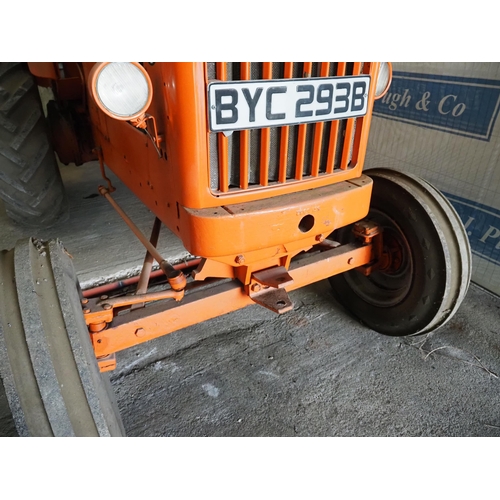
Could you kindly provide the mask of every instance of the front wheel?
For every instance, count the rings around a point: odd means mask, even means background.
[[[368,219],[375,222],[383,228],[383,246],[387,264],[384,270],[373,271],[368,277],[355,270],[329,278],[334,295],[339,302],[364,324],[381,333],[394,336],[422,334],[432,331],[444,325],[455,313],[466,295],[471,275],[471,253],[466,231],[458,215],[446,198],[430,184],[415,176],[388,169],[373,169],[365,172],[373,181],[373,192]],[[352,227],[345,227],[337,232],[335,239],[343,243],[353,239]]]
[[[19,241],[14,249],[0,252],[0,374],[18,433],[22,436],[124,436],[124,430],[109,378],[100,372],[83,315],[79,285],[70,257],[57,239],[46,242],[28,239]]]

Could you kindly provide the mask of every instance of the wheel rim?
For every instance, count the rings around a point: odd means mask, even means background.
[[[372,272],[369,276],[365,276],[358,272],[346,274],[345,279],[359,298],[373,305],[380,307],[393,307],[405,299],[411,287],[413,270],[413,259],[408,242],[400,228],[394,220],[379,210],[371,210],[368,216],[370,220],[378,223],[383,230],[384,238],[384,253],[389,256],[387,265],[384,269]],[[399,254],[397,259],[392,256]]]

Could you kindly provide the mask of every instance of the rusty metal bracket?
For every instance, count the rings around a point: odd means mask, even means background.
[[[268,288],[257,293],[253,293],[249,296],[254,302],[276,313],[281,314],[293,309],[293,304],[284,288],[274,289],[276,288]]]
[[[130,123],[137,128],[145,131],[145,132],[151,140],[158,154],[159,158],[162,158],[161,149],[161,144],[164,140],[163,137],[158,134],[157,129],[156,121],[153,115],[144,114],[138,118],[130,120]],[[152,122],[153,126],[153,135],[148,131],[147,124],[148,119]]]
[[[384,252],[383,247],[383,228],[378,224],[372,221],[364,219],[354,224],[352,231],[355,237],[363,241],[364,244],[372,244],[372,258],[370,262],[357,268],[357,271],[366,276],[370,275],[374,271],[384,269],[387,264],[387,256]]]
[[[354,224],[353,228],[353,232],[356,237],[364,240],[364,243],[370,243],[372,238],[381,233],[382,229],[377,223],[364,219]]]
[[[293,283],[293,279],[287,271],[284,266],[277,266],[270,268],[260,271],[252,273],[252,279],[264,287],[283,288]]]
[[[256,272],[252,274],[251,281],[249,287],[249,296],[255,302],[279,314],[286,312],[293,309],[293,305],[285,289],[286,286],[293,284],[294,280],[283,266],[278,266]]]

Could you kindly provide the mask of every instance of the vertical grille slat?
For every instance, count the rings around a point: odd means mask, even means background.
[[[228,138],[223,134],[219,134],[218,137],[219,161],[219,190],[222,192],[229,192],[229,177],[228,154]],[[216,75],[219,80],[227,80],[227,68],[226,64],[222,62],[218,62],[216,65]]]
[[[346,170],[350,159],[349,156],[349,152],[351,145],[351,141],[354,124],[354,119],[348,119],[345,131],[344,137],[344,141],[342,152],[342,158],[340,168],[342,170]]]
[[[320,163],[322,155],[322,151],[323,135],[325,123],[324,122],[320,122],[314,125],[314,141],[312,162],[311,175],[315,177],[319,176],[320,170]],[[320,66],[320,72],[319,76],[324,77],[328,76],[330,63],[326,62],[322,62]]]
[[[288,163],[289,153],[288,149],[290,130],[290,126],[285,126],[281,128],[279,162],[279,170],[278,183],[285,183],[288,176]],[[293,72],[293,66],[294,66],[292,62],[285,62],[283,70],[283,78],[288,79],[292,78]]]
[[[288,149],[289,133],[289,128],[287,125],[286,127],[282,127],[280,139],[280,150],[279,155],[280,159],[279,170],[278,183],[285,183],[287,178]]]
[[[262,128],[261,131],[261,141],[260,164],[260,186],[267,186],[269,181],[269,172],[270,150],[270,143],[271,141],[270,136],[271,128]],[[272,63],[268,62],[264,62],[262,71],[263,75],[263,79],[272,79]]]
[[[335,164],[336,153],[336,149],[338,136],[339,122],[335,121],[331,123],[329,138],[328,151],[327,162],[326,173],[329,174],[333,173]]]
[[[222,194],[259,187],[270,188],[292,182],[309,180],[349,169],[357,164],[359,146],[361,141],[364,118],[350,118],[341,120],[277,127],[237,131],[227,135],[220,133],[210,133],[209,141],[210,155],[210,187],[213,192]],[[207,78],[230,81],[270,79],[311,78],[334,76],[350,76],[369,72],[369,65],[361,63],[331,62],[242,63],[207,63]]]
[[[240,188],[244,190],[248,188],[249,182],[249,138],[250,130],[244,130],[240,132]],[[241,80],[250,80],[250,62],[241,62]]]
[[[298,125],[297,146],[296,164],[295,179],[300,181],[303,177],[304,173],[304,169],[308,167],[308,159],[310,159],[306,157],[306,141],[307,133],[309,126],[308,124],[302,124]],[[311,73],[313,64],[312,62],[303,62],[303,75],[305,79],[311,77]]]

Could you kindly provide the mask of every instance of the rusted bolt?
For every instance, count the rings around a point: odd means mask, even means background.
[[[251,288],[253,292],[259,292],[261,290],[261,286],[257,283],[253,284]]]
[[[84,314],[88,314],[92,311],[88,308],[86,308],[83,310]]]
[[[88,298],[84,298],[81,300],[81,304],[84,305],[88,303],[89,301],[89,299]]]
[[[106,295],[101,295],[100,298],[100,300],[107,300],[108,298],[108,296]]]
[[[144,337],[146,333],[144,329],[143,328],[139,328],[135,330],[135,335],[140,338]]]
[[[111,304],[106,303],[102,305],[103,309],[108,310],[110,310],[112,308]]]
[[[349,258],[348,260],[348,264],[351,265],[354,261],[354,259],[353,258]]]
[[[323,234],[320,234],[315,237],[316,242],[317,241],[320,242],[324,241],[325,237]]]
[[[243,255],[238,255],[237,257],[236,255],[235,262],[238,264],[243,264],[245,261],[245,259]]]

